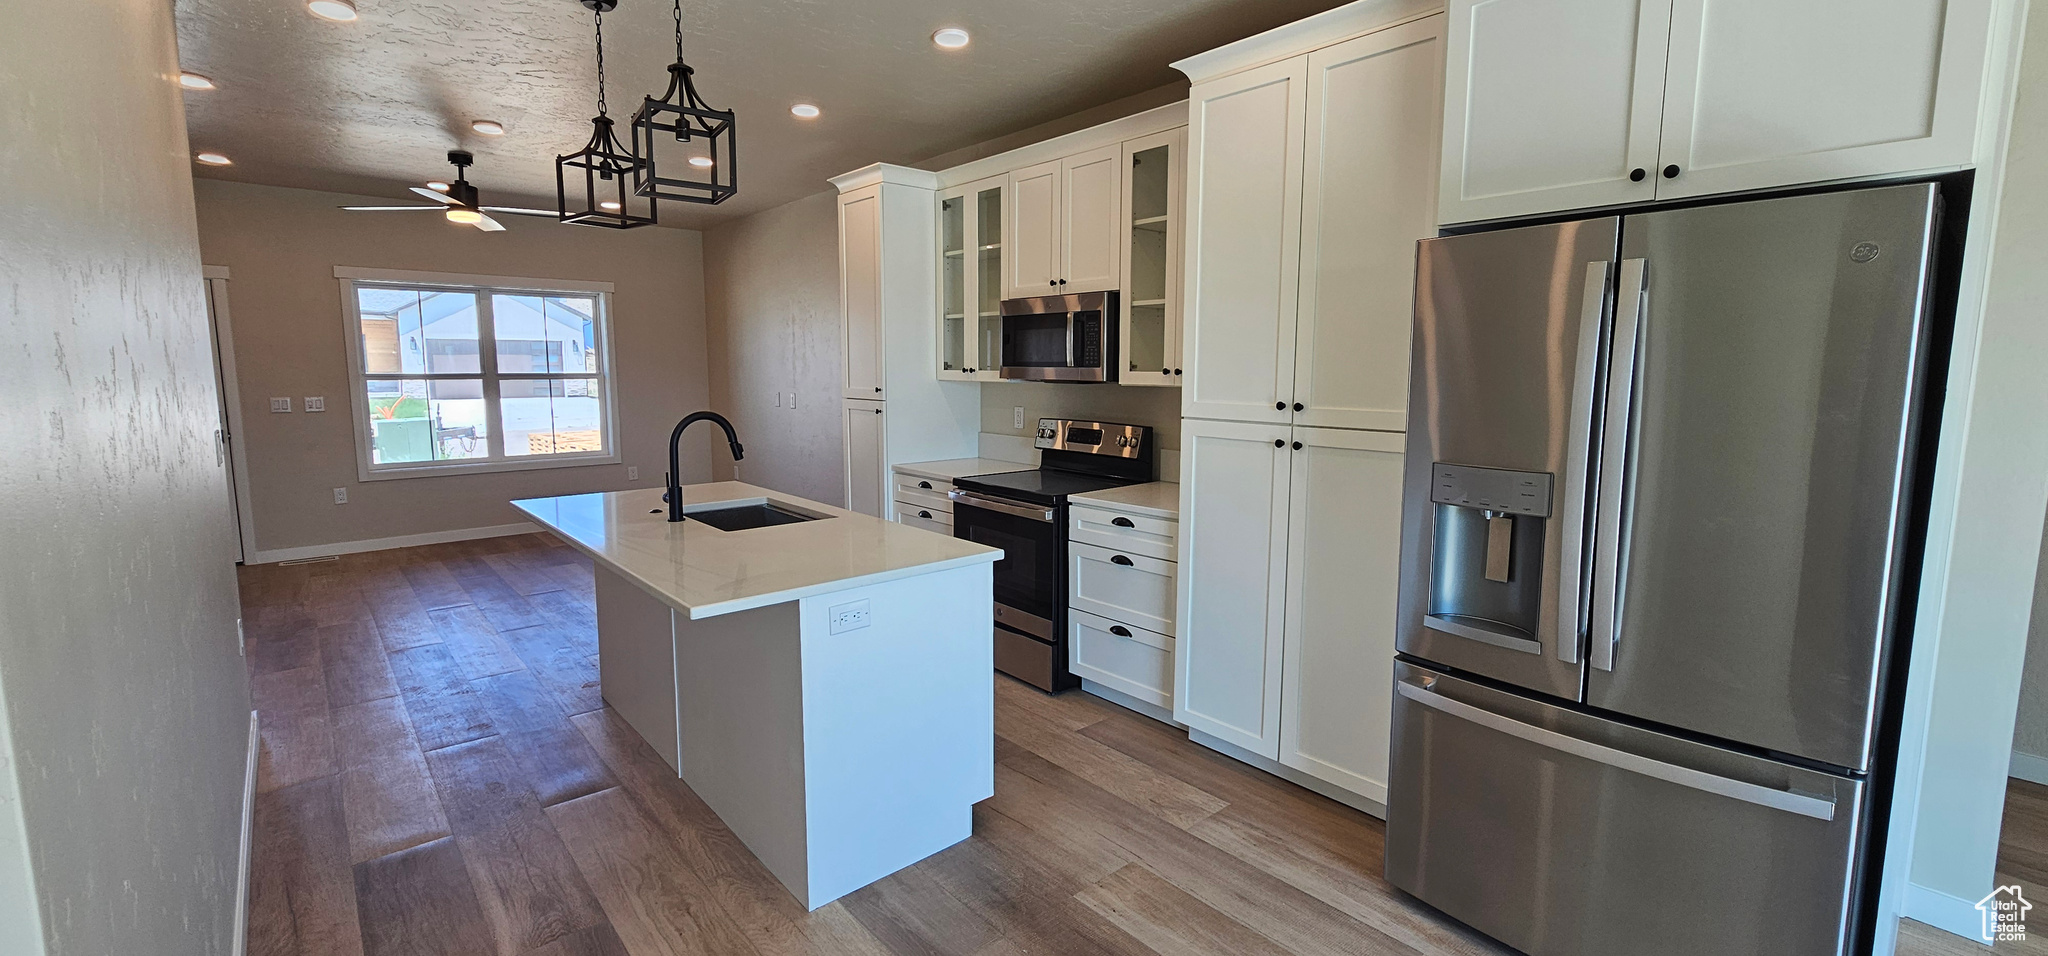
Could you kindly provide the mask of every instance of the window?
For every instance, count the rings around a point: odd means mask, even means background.
[[[616,462],[607,346],[609,284],[394,272],[339,268],[350,344],[361,477],[366,480],[458,472],[509,470]]]

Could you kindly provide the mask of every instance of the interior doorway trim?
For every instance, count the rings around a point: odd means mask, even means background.
[[[203,271],[208,293],[210,322],[216,363],[222,390],[222,399],[226,412],[227,448],[229,460],[229,481],[232,488],[241,558],[247,564],[257,552],[242,415],[234,352],[229,295],[230,270],[224,266],[204,265]]]

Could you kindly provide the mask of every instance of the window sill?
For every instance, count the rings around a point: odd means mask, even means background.
[[[370,481],[527,471],[620,464],[623,457],[613,452],[597,455],[552,456],[522,460],[493,460],[456,463],[434,463],[415,466],[395,466],[375,468],[359,465],[359,480]]]

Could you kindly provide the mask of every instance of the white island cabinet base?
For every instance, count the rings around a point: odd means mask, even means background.
[[[819,504],[751,490],[829,517],[820,521],[726,533],[692,522],[672,526],[643,506],[648,492],[610,494],[602,535],[578,524],[591,508],[543,508],[543,499],[518,505],[595,559],[600,673],[605,701],[637,731],[807,909],[815,909],[970,836],[973,804],[993,795],[992,564],[999,552]],[[814,553],[799,574],[784,566],[762,576],[781,591],[755,593],[720,561],[728,544],[759,557],[781,544],[854,553],[843,588],[814,581],[811,566],[839,559]],[[692,605],[681,598],[699,571],[726,577],[714,606]],[[864,602],[868,623],[831,634],[832,609]],[[720,489],[711,500],[735,497],[736,485],[686,487],[686,506],[707,487]],[[643,566],[657,554],[678,566],[653,575]],[[682,587],[673,591],[648,584],[672,572]]]

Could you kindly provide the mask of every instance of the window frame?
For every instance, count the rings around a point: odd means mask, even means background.
[[[541,279],[336,266],[333,273],[340,287],[345,350],[348,360],[358,479],[364,481],[522,471],[615,464],[624,460],[618,447],[615,362],[611,320],[612,283],[561,279]],[[364,370],[359,288],[431,288],[477,295],[478,372],[369,375]],[[367,382],[370,378],[479,381],[488,428],[486,457],[444,461],[374,464]],[[592,327],[600,360],[600,371],[589,373],[499,373],[492,298],[494,294],[590,296],[596,301]],[[602,393],[600,404],[602,451],[537,456],[506,456],[499,384],[506,380],[544,381],[574,378],[596,380]]]

